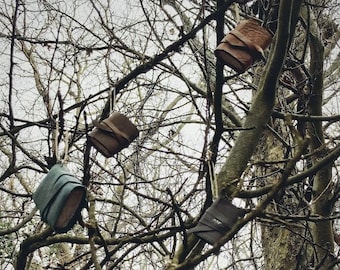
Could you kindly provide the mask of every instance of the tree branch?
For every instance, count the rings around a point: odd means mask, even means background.
[[[170,56],[173,53],[178,52],[180,47],[188,41],[193,38],[194,38],[198,31],[202,29],[206,25],[213,20],[220,14],[225,12],[233,2],[232,0],[227,0],[221,7],[221,8],[212,13],[208,16],[199,24],[194,28],[189,33],[184,35],[178,40],[173,43],[164,49],[160,54],[156,55],[151,59],[147,62],[138,66],[127,75],[118,81],[114,86],[114,90],[117,95],[120,90],[124,88],[129,81],[135,78],[141,74],[146,73],[159,63]],[[105,105],[101,114],[101,120],[107,117],[109,113],[110,109],[110,101],[108,100]]]

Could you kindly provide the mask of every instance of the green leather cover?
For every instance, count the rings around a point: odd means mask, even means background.
[[[76,220],[77,215],[84,206],[85,200],[85,188],[78,179],[71,174],[65,167],[60,164],[55,164],[51,169],[48,174],[44,177],[40,184],[32,196],[35,203],[40,212],[42,220],[49,224],[55,231],[60,232],[65,232],[71,228],[74,224]],[[63,228],[55,228],[55,225],[58,218],[66,200],[70,194],[75,188],[82,188],[84,191],[84,193],[78,208],[75,215],[69,222],[67,226]]]

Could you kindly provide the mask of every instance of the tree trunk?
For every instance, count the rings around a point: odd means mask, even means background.
[[[283,219],[280,227],[276,222],[270,220],[261,222],[261,240],[264,258],[264,270],[287,270],[306,269],[308,264],[308,258],[304,238],[300,236],[305,235],[306,228],[301,223],[285,222]],[[260,180],[263,175],[266,181],[259,181],[259,185],[275,183],[281,175],[278,171],[284,167],[280,161],[284,160],[285,152],[290,151],[268,132],[264,134],[263,139],[259,147],[262,151],[258,157],[259,160],[267,160],[276,165],[270,165],[258,168],[256,172]],[[293,195],[299,192],[300,184],[294,187],[290,187],[289,190],[283,190],[279,192],[272,203],[266,208],[266,214],[275,214],[278,221],[280,216],[288,216],[292,213],[301,213],[303,209],[300,199]],[[282,124],[276,124],[271,127],[276,130],[285,129]],[[285,134],[284,141],[289,142],[289,134]],[[275,172],[275,176],[269,177],[267,176]]]

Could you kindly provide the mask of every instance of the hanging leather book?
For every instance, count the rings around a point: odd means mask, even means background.
[[[107,158],[112,156],[126,147],[137,137],[139,132],[135,125],[125,116],[117,112],[114,112],[107,118],[100,122],[95,121],[94,124],[95,128],[89,134],[91,141],[95,148]]]
[[[260,59],[263,55],[263,51],[268,47],[272,40],[272,36],[270,32],[265,28],[260,25],[259,22],[253,19],[249,19],[240,22],[235,29],[229,32],[222,40],[215,50],[215,55],[224,62],[224,64],[230,67],[239,73],[244,73],[256,60]]]
[[[228,200],[224,198],[218,198],[206,211],[202,216],[196,226],[188,230],[188,233],[195,233],[198,237],[202,239],[206,242],[212,245],[217,241],[223,237],[232,227],[237,221],[237,220],[245,215],[246,211],[245,209],[242,209],[235,206]]]
[[[45,176],[36,190],[33,194],[33,199],[37,207],[40,211],[41,218],[57,232],[66,232],[74,225],[81,211],[85,204],[85,199],[86,189],[79,180],[75,177],[61,164],[55,164],[50,170],[48,174]]]

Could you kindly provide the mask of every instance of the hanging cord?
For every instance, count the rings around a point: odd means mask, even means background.
[[[63,102],[60,90],[58,89],[56,97],[59,103],[59,111],[55,119],[55,123],[56,125],[55,129],[54,146],[56,160],[56,163],[62,163],[60,156],[59,145],[62,139],[64,132],[64,128],[65,122],[64,124],[64,119]]]
[[[116,82],[113,81],[110,76],[110,59],[111,58],[107,57],[105,59],[105,66],[106,70],[107,80],[109,84],[109,115],[111,115],[115,107],[116,97],[116,86],[115,88]],[[111,40],[110,43],[110,45],[107,52],[108,55],[111,55],[111,46],[113,42],[113,40]]]
[[[63,158],[60,157],[59,144],[61,140],[60,139],[60,138],[62,135],[59,130],[59,122],[57,117],[56,120],[56,124],[54,140],[54,146],[56,161],[56,163],[60,163],[64,164],[67,162],[69,149],[69,132],[67,131],[65,132],[64,139],[64,153]]]
[[[84,184],[82,185],[88,186],[90,179],[91,176],[90,171],[91,166],[90,161],[90,154],[92,145],[89,138],[88,132],[89,128],[87,120],[87,114],[85,110],[84,110],[83,114],[84,118],[86,134],[86,142],[84,146],[85,150],[84,148],[83,165],[84,171],[82,183]]]
[[[69,149],[69,132],[67,131],[65,132],[64,141],[64,156],[61,162],[63,164],[65,164],[67,162]]]
[[[58,116],[55,121],[56,121],[55,134],[54,139],[54,143],[56,163],[60,162],[60,155],[58,147],[59,145],[59,125]]]
[[[208,169],[210,180],[211,186],[211,190],[213,198],[214,199],[216,199],[218,197],[217,186],[217,182],[215,173],[214,164],[212,160],[212,153],[209,149],[207,152],[207,161]]]
[[[113,111],[116,106],[116,93],[115,88],[111,86],[110,88],[110,92],[109,96],[110,95],[109,99],[110,105],[110,115],[111,115]]]
[[[55,120],[56,128],[55,126],[54,147],[56,162],[57,163],[65,164],[68,158],[69,146],[69,141],[70,135],[68,131],[65,131],[65,127],[64,110],[62,97],[60,92],[58,89],[57,95],[59,103],[60,108],[59,109],[58,115]],[[59,146],[62,140],[62,137],[64,137],[64,154],[62,158],[60,156]]]
[[[59,110],[58,115],[56,119],[56,134],[55,136],[56,140],[55,144],[56,158],[56,162],[58,162],[62,164],[65,164],[67,160],[68,156],[69,146],[69,132],[66,130],[65,125],[63,99],[60,90],[58,89],[57,93],[57,97],[59,104]],[[64,141],[64,152],[62,158],[59,150],[59,146],[62,140],[63,137]]]

